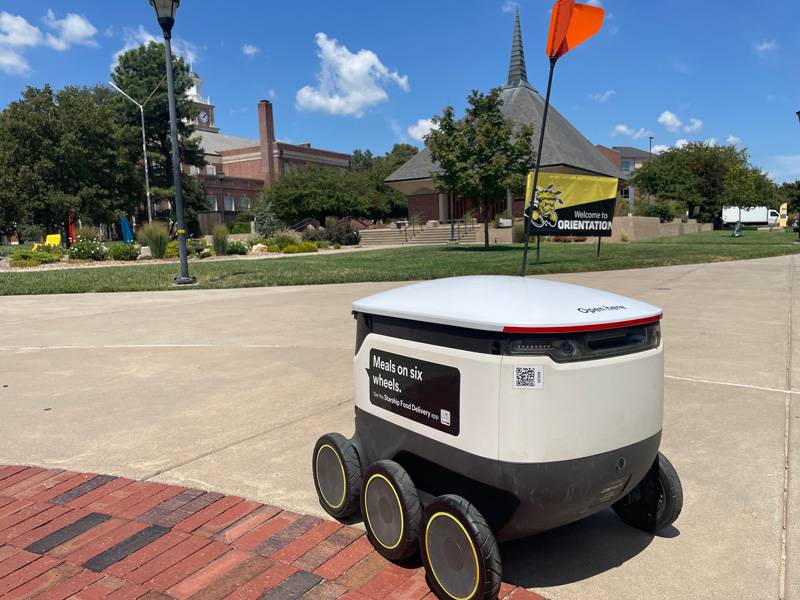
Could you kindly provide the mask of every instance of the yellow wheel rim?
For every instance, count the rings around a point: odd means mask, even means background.
[[[442,583],[430,559],[428,561],[433,575],[442,590],[451,598],[455,600],[468,600],[474,597],[478,587],[480,577],[478,555],[471,537],[461,522],[448,512],[436,512],[428,521],[426,525],[425,538],[425,543],[426,555],[430,558],[429,537],[430,524],[437,518],[442,517],[450,519],[457,524],[460,529],[469,543],[472,552],[475,569],[475,585],[469,594],[462,597],[456,596],[451,594]]]
[[[387,550],[392,550],[398,547],[403,538],[404,528],[404,521],[402,505],[397,492],[394,486],[388,478],[379,473],[375,473],[368,479],[364,492],[364,507],[366,516],[370,529],[373,533],[373,537]],[[378,536],[375,532],[370,516],[366,499],[369,492],[369,485],[376,479],[382,479],[389,487],[392,491],[396,500],[400,517],[400,530],[397,540],[391,545],[385,544]]]
[[[315,464],[315,469],[317,477],[317,482],[321,481],[319,470],[319,457],[323,450],[327,450],[333,453],[339,466],[342,476],[343,486],[342,497],[335,503],[326,497],[321,485],[318,485],[319,490],[324,500],[332,509],[337,510],[344,504],[347,493],[347,479],[345,473],[344,467],[337,451],[330,444],[324,444],[318,449]]]

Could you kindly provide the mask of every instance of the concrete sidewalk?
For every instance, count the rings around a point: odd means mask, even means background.
[[[330,431],[352,432],[351,367],[355,326],[349,314],[352,300],[398,284],[354,284],[350,285],[161,293],[0,298],[0,348],[0,433],[0,463],[40,465],[141,478],[240,495],[321,517],[309,471],[310,450],[319,434]],[[800,378],[798,338],[788,327],[798,308],[799,263],[792,256],[751,261],[558,276],[551,278],[623,293],[663,307],[667,365],[664,450],[682,477],[686,501],[673,538],[652,538],[624,526],[609,510],[583,521],[503,548],[505,581],[534,589],[551,598],[777,598],[800,599],[800,484],[799,402]],[[782,542],[785,507],[789,506],[787,543]],[[784,493],[787,460],[792,467],[788,497]]]

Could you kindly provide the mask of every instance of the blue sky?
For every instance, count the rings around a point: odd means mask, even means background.
[[[471,88],[486,90],[505,82],[515,7],[520,8],[530,82],[543,93],[547,68],[544,47],[551,3],[534,0],[414,0],[383,2],[371,0],[290,2],[183,0],[175,30],[176,47],[191,58],[217,108],[217,124],[228,134],[257,138],[256,104],[262,97],[274,101],[277,136],[282,139],[342,151],[365,147],[382,153],[398,141],[416,142],[428,118],[449,104],[461,109]],[[557,70],[552,103],[595,144],[647,146],[650,134],[659,148],[697,139],[736,143],[750,150],[753,160],[778,181],[800,179],[800,126],[794,113],[800,109],[800,38],[797,34],[800,8],[796,0],[777,0],[768,15],[761,3],[673,0],[664,3],[633,0],[592,0],[608,11],[603,32],[562,59]],[[25,86],[105,83],[116,52],[160,32],[146,0],[4,0],[0,9],[0,107],[17,98]]]

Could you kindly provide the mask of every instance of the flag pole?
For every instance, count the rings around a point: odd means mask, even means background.
[[[542,151],[543,147],[546,124],[549,110],[550,98],[555,66],[557,61],[557,57],[551,57],[549,74],[544,107],[541,126],[539,142],[536,158],[533,185],[533,193],[530,205],[524,216],[525,229],[525,240],[521,273],[522,278],[526,276],[528,251],[529,250],[530,226],[531,217],[527,211],[531,211],[538,192],[537,188],[541,164]],[[539,242],[540,236],[537,236],[537,263],[539,259]]]
[[[597,258],[599,259],[600,256],[601,246],[602,237],[598,236],[597,253]]]
[[[536,258],[537,265],[540,261],[540,249],[541,235],[536,235],[537,239]]]

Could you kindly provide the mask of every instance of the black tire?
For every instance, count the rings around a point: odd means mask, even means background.
[[[369,540],[380,554],[391,561],[403,561],[418,552],[419,532],[422,520],[422,507],[416,488],[407,472],[396,461],[384,460],[375,463],[369,467],[364,475],[361,496],[361,511]]]
[[[502,567],[497,542],[484,517],[471,503],[458,495],[445,495],[437,498],[425,508],[420,538],[420,550],[428,584],[437,597],[444,600],[496,600],[501,585]]]
[[[651,533],[655,533],[668,527],[676,521],[681,512],[683,503],[683,493],[681,483],[676,471],[671,463],[659,452],[653,465],[640,483],[624,497],[611,506],[625,524]]]
[[[322,507],[334,518],[339,519],[351,516],[358,511],[361,486],[361,467],[356,449],[352,442],[339,433],[329,433],[320,437],[315,446],[312,458],[312,469],[315,487]]]

